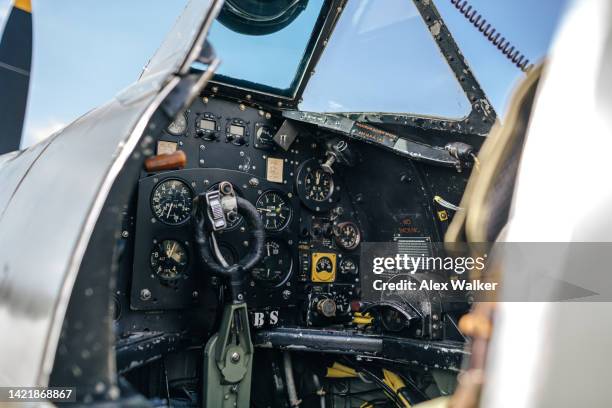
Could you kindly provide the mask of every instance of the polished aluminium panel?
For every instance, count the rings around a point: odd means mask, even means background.
[[[171,73],[185,74],[199,55],[204,43],[204,38],[214,19],[209,17],[218,15],[223,1],[207,0],[189,2],[162,44],[150,60],[141,74],[141,80],[163,73],[167,75]]]
[[[129,98],[130,90],[123,93],[124,98],[118,98],[84,116],[41,144],[36,145],[17,155],[0,158],[0,212],[0,364],[0,386],[23,386],[46,385],[52,367],[61,327],[74,282],[90,237],[103,205],[117,175],[132,153],[154,111],[168,94],[181,80],[167,67],[182,67],[186,58],[195,55],[193,42],[183,43],[182,52],[169,55],[161,59],[152,59],[153,65],[168,74],[160,93],[151,88],[145,92],[139,89],[136,98]],[[211,0],[192,0],[186,9],[186,13],[201,13],[180,19],[202,29],[208,29],[215,14],[208,13]],[[192,40],[203,39],[206,33],[190,31]],[[218,12],[220,2],[215,2],[214,10]],[[165,41],[165,46],[178,43]]]
[[[102,185],[111,167],[123,152],[127,137],[152,101],[154,95],[129,108],[124,108],[118,102],[114,102],[89,114],[85,119],[67,128],[51,141],[44,153],[34,162],[10,199],[0,219],[0,257],[2,276],[0,303],[0,332],[4,333],[0,345],[0,385],[7,386],[41,384],[41,373],[46,351],[53,348],[57,341],[54,326],[58,315],[64,316],[58,306],[66,304],[74,278],[75,266],[81,263],[75,252]]]
[[[0,220],[7,205],[22,179],[26,176],[29,169],[36,159],[42,154],[53,138],[52,136],[24,151],[17,151],[5,154],[0,157]]]

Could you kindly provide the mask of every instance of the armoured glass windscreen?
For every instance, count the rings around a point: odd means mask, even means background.
[[[208,38],[217,51],[222,61],[214,80],[220,82],[277,95],[292,97],[299,84],[303,72],[313,50],[315,41],[326,11],[324,0],[297,0],[292,2],[280,0],[272,0],[266,4],[261,0],[261,7],[273,7],[283,2],[294,7],[295,11],[290,16],[274,25],[258,26],[259,20],[237,22],[232,16],[227,17],[227,8],[213,25]],[[235,3],[252,4],[258,1],[244,2],[234,0],[226,3],[226,7],[230,7]]]
[[[322,112],[370,112],[409,113],[449,118],[461,118],[467,115],[471,108],[470,104],[413,2],[409,0],[360,0],[349,1],[322,56],[317,65],[315,74],[310,78],[303,96],[303,101],[299,106],[300,110]]]

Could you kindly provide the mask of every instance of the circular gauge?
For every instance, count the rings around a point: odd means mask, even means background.
[[[382,324],[384,328],[388,331],[393,332],[398,332],[402,330],[408,326],[408,322],[405,316],[399,311],[393,308],[388,307],[383,310],[381,318]]]
[[[281,193],[273,191],[267,191],[258,198],[256,202],[256,207],[263,221],[265,229],[269,231],[279,231],[285,228],[289,223],[291,219],[293,210],[290,204]]]
[[[243,219],[242,215],[238,214],[236,215],[238,216],[230,220],[226,216],[226,220],[227,226],[225,230],[232,230],[238,226],[243,220]],[[219,183],[215,183],[206,191],[208,192],[219,189]],[[234,191],[236,195],[239,195],[237,190],[234,185]]]
[[[303,205],[310,210],[316,212],[324,212],[332,209],[339,197],[340,187],[336,184],[332,175],[322,169],[321,165],[317,159],[312,158],[305,161],[299,165],[295,179],[295,185],[296,191]]]
[[[361,235],[359,229],[355,223],[351,222],[343,222],[334,227],[334,234],[336,242],[340,247],[346,250],[352,250],[356,248],[359,244],[361,240]]]
[[[165,223],[172,225],[177,225],[186,221],[190,216],[192,210],[193,196],[192,192],[188,185],[184,182],[176,179],[169,179],[163,181],[156,186],[152,194],[151,203],[152,211],[157,219]]]
[[[255,139],[255,147],[261,148],[263,149],[270,148],[274,146],[274,141],[273,139],[276,132],[274,128],[264,125],[256,124]]]
[[[358,267],[354,260],[350,258],[343,258],[339,265],[340,271],[343,274],[352,274],[356,275],[358,272]]]
[[[186,132],[187,128],[187,120],[186,115],[182,114],[181,114],[166,128],[167,132],[173,135],[177,136],[182,135]]]
[[[333,263],[331,259],[327,256],[323,256],[318,259],[315,266],[317,274],[318,273],[325,272],[329,273],[333,273]]]
[[[322,202],[331,198],[334,190],[334,184],[332,176],[330,173],[326,172],[320,167],[316,167],[307,171],[304,181],[306,193],[306,197],[317,202]]]
[[[168,280],[173,280],[178,278],[185,272],[188,262],[188,256],[187,251],[182,244],[175,240],[164,240],[155,245],[150,256],[150,264],[152,269],[161,279]]]
[[[348,314],[351,311],[350,302],[345,294],[339,293],[337,294],[336,294],[334,298],[336,305],[336,307],[337,315],[340,316]]]
[[[280,241],[267,239],[264,248],[264,259],[255,267],[251,271],[252,275],[255,280],[269,285],[278,286],[282,284],[289,278],[292,268],[293,262],[289,251],[285,244]]]

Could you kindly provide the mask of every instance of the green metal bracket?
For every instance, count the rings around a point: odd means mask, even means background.
[[[246,303],[226,304],[219,332],[212,336],[205,347],[204,364],[204,408],[248,408],[250,404],[251,379],[253,352],[253,346],[250,335]]]

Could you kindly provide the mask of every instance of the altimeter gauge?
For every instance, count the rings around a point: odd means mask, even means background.
[[[186,248],[179,242],[175,240],[164,240],[155,244],[150,256],[150,265],[152,269],[157,275],[160,278],[164,280],[174,280],[180,277],[186,270],[188,262],[188,254]]]
[[[193,200],[193,194],[191,189],[185,182],[175,179],[168,179],[159,183],[154,190],[151,199],[151,206],[153,213],[157,219],[167,224],[176,225],[183,223],[189,218],[192,210]]]
[[[266,191],[257,200],[256,207],[263,221],[265,229],[269,231],[279,231],[285,228],[289,223],[291,219],[293,211],[290,204],[281,193],[274,191]]]

